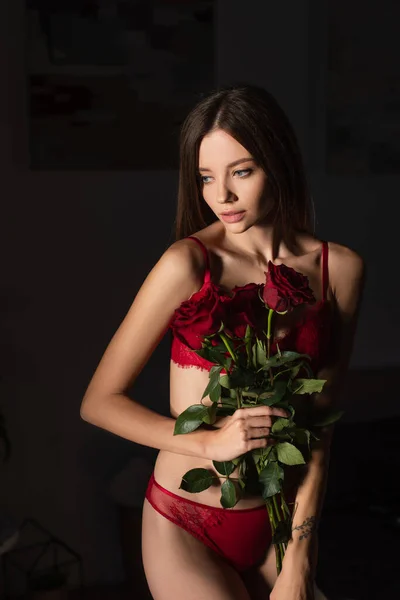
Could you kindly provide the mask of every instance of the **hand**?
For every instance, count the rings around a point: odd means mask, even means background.
[[[271,441],[267,440],[272,426],[272,417],[288,417],[288,412],[283,409],[265,406],[257,406],[257,407],[237,409],[230,419],[226,421],[221,428],[216,431],[207,432],[209,434],[206,446],[206,450],[207,458],[220,462],[232,460],[248,452],[257,448],[265,448]]]
[[[306,575],[302,575],[299,571],[298,575],[288,571],[286,573],[283,568],[276,581],[270,596],[270,600],[317,600],[315,594],[314,579],[310,574]]]

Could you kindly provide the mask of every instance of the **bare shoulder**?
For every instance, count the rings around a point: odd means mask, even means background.
[[[352,278],[357,280],[363,278],[365,270],[365,263],[363,258],[359,254],[349,247],[333,242],[329,242],[329,270],[333,280],[337,283],[344,277],[347,279]]]
[[[88,397],[102,397],[128,390],[132,385],[169,327],[175,309],[202,286],[201,262],[196,249],[189,240],[182,240],[174,243],[164,252],[139,289],[125,317],[112,338],[92,378],[85,395],[85,403]]]
[[[204,258],[200,248],[196,242],[186,238],[175,242],[169,246],[159,260],[158,264],[162,265],[165,270],[170,270],[174,273],[179,273],[184,276],[189,278],[195,280],[202,276],[202,271],[204,271]]]
[[[364,260],[359,254],[349,247],[333,242],[329,242],[329,283],[339,309],[344,314],[352,315],[356,313],[361,300],[365,279],[365,264]]]

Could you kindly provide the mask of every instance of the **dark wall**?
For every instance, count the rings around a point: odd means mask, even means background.
[[[27,152],[27,119],[23,54],[23,1],[15,0],[0,8],[1,41],[6,44],[0,63],[0,172],[2,184],[2,254],[1,301],[3,319],[1,403],[6,413],[14,447],[12,459],[1,471],[1,502],[19,518],[32,515],[83,554],[88,581],[116,580],[122,576],[115,511],[107,495],[110,480],[133,454],[151,458],[152,453],[96,430],[79,419],[81,397],[108,341],[128,309],[144,277],[171,240],[177,182],[176,172],[76,173],[29,172]],[[315,99],[309,75],[320,67],[321,55],[309,51],[312,33],[320,27],[318,13],[307,12],[308,2],[290,4],[291,19],[287,14],[287,3],[240,2],[224,0],[219,2],[218,21],[217,83],[242,80],[264,85],[276,95],[294,124],[304,152],[313,188],[320,236],[350,245],[367,259],[368,280],[352,364],[356,368],[397,365],[400,359],[394,299],[398,284],[393,274],[394,239],[398,229],[393,213],[399,189],[399,177],[327,177],[318,160],[318,137],[310,127],[310,109]],[[168,412],[168,342],[164,339],[135,387],[135,398],[161,411]],[[376,411],[370,398],[370,413]]]

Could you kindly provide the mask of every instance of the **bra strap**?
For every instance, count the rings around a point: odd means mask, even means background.
[[[193,236],[187,236],[186,240],[187,239],[191,239],[197,242],[201,249],[202,250],[205,261],[204,283],[208,283],[211,279],[210,266],[209,262],[209,258],[207,249],[203,243],[197,237]]]
[[[329,250],[327,241],[323,241],[322,246],[322,298],[325,303],[327,297],[327,293],[329,282],[328,260],[328,256]]]

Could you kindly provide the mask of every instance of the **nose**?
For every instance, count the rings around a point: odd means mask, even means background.
[[[225,181],[219,181],[221,182],[217,183],[216,190],[216,202],[219,204],[224,204],[224,203],[233,201],[234,197],[232,190],[231,191]]]

